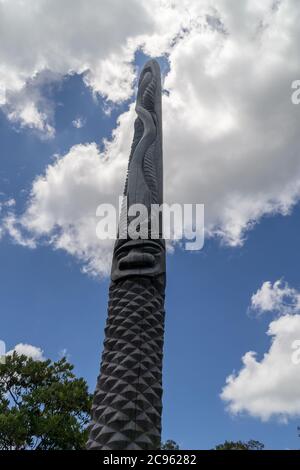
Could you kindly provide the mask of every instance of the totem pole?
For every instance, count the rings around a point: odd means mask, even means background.
[[[134,127],[134,136],[130,154],[117,240],[114,247],[109,294],[108,316],[105,332],[104,348],[102,356],[101,368],[92,405],[92,419],[89,432],[88,449],[103,450],[147,450],[159,448],[161,435],[163,338],[164,331],[165,255],[165,245],[162,234],[162,219],[161,212],[153,209],[163,203],[161,88],[160,68],[156,60],[150,60],[144,66],[140,75],[136,103],[137,116]],[[147,217],[140,222],[140,231],[144,237],[131,236],[129,228],[132,220],[131,208],[138,204],[147,209]]]

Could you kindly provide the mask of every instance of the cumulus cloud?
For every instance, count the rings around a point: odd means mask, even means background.
[[[1,1],[1,32],[10,40],[11,50],[16,52],[16,58],[5,51],[4,42],[0,42],[0,57],[7,77],[0,87],[15,94],[24,88],[24,83],[45,68],[62,75],[72,72],[83,73],[86,84],[116,103],[131,96],[135,75],[132,59],[139,47],[149,56],[167,55],[170,68],[164,79],[165,94],[163,98],[164,130],[165,198],[167,202],[205,203],[206,235],[219,237],[222,242],[232,246],[242,246],[248,232],[265,215],[289,214],[299,200],[300,188],[299,132],[298,128],[300,107],[291,103],[291,83],[299,76],[300,58],[298,53],[300,6],[296,0],[276,1],[272,0],[235,2],[226,0],[173,0],[131,1],[125,5],[118,1],[90,2],[77,1],[72,17],[67,14],[71,3],[44,0],[33,6],[14,1]],[[82,201],[110,202],[115,191],[122,186],[132,133],[133,111],[131,107],[121,118],[103,155],[92,142],[73,148],[54,163],[34,183],[26,212],[20,221],[35,237],[42,233],[53,246],[63,248],[81,259],[89,270],[101,265],[102,244],[95,255],[90,215],[94,208],[90,204],[87,210]],[[54,194],[39,189],[48,185],[54,172],[64,189]],[[20,44],[19,37],[24,32],[26,46],[33,37],[42,37],[42,41],[32,44],[32,50]],[[84,175],[89,173],[89,165],[93,171],[101,171],[96,179],[99,187],[95,188],[95,176],[87,183]],[[78,155],[84,148],[84,154],[91,153],[84,167],[78,164]],[[103,246],[103,258],[107,258],[107,247]],[[118,164],[119,172],[109,171]],[[64,216],[60,213],[59,204],[64,208]],[[8,24],[16,24],[20,27],[8,28]],[[71,191],[73,177],[76,191]],[[22,6],[15,13],[17,2]],[[79,185],[82,172],[84,184]],[[42,220],[46,225],[41,229]]]
[[[32,88],[39,79],[39,75],[47,71],[62,76],[72,73],[84,74],[84,80],[93,92],[102,94],[111,100],[118,102],[129,96],[134,78],[134,69],[131,63],[135,49],[137,36],[151,31],[153,27],[151,17],[144,12],[144,7],[139,0],[129,0],[125,3],[118,0],[91,0],[87,3],[83,0],[77,0],[75,6],[73,0],[42,0],[38,2],[34,0],[0,0],[0,105],[4,106],[10,119],[21,122],[21,124],[47,131],[47,116],[37,93],[32,93]]]
[[[85,123],[85,120],[83,118],[79,117],[77,118],[72,121],[72,125],[76,128],[79,129],[83,127],[84,127]]]
[[[108,273],[111,259],[112,240],[102,241],[97,238],[96,233],[97,218],[96,211],[99,204],[103,202],[118,205],[118,196],[122,194],[124,176],[126,172],[128,154],[130,142],[125,136],[132,134],[131,122],[134,111],[132,106],[130,113],[120,117],[118,127],[111,142],[107,142],[104,151],[100,152],[96,144],[76,145],[65,155],[57,157],[55,162],[47,167],[45,174],[37,177],[33,184],[27,208],[21,217],[17,218],[10,213],[4,217],[3,226],[10,234],[16,242],[30,245],[40,241],[49,244],[56,249],[62,249],[84,262],[84,271],[93,274],[104,275]],[[122,126],[123,131],[127,126],[127,132],[122,140],[117,134]]]
[[[300,12],[299,4],[288,0],[274,8],[273,2],[264,2],[264,6],[256,2],[243,2],[239,7],[231,2],[214,2],[219,11],[214,14],[221,25],[218,29],[194,25],[176,45],[170,55],[170,72],[165,79],[165,86],[170,92],[164,99],[166,188],[170,188],[167,197],[177,199],[180,185],[179,197],[186,202],[204,201],[206,209],[206,222],[208,232],[219,236],[229,244],[234,246],[243,244],[246,230],[252,227],[263,215],[278,213],[287,214],[298,199],[300,185],[298,152],[297,148],[299,108],[290,103],[290,84],[293,77],[297,76],[300,66],[295,42],[299,32],[295,21]]]
[[[54,102],[47,94],[51,96],[53,85],[58,83],[63,77],[59,74],[48,70],[44,70],[36,74],[33,78],[27,79],[26,84],[20,90],[11,90],[6,87],[5,99],[2,103],[0,98],[0,105],[8,118],[11,122],[19,124],[22,128],[26,127],[38,132],[40,137],[45,138],[51,138],[55,136],[54,121]],[[1,83],[0,88],[1,91]]]
[[[24,355],[31,358],[36,361],[44,361],[45,359],[43,350],[41,348],[28,344],[24,343],[20,343],[15,346],[13,350],[9,351],[5,354],[10,355],[11,355],[15,352],[19,355]]]
[[[6,207],[11,207],[15,206],[16,202],[14,198],[11,198],[9,199],[2,204]]]
[[[273,286],[269,283],[264,283],[259,291],[252,298],[252,304],[264,311],[274,311],[283,315],[269,323],[267,334],[272,340],[269,351],[264,354],[261,360],[256,359],[256,353],[252,351],[247,352],[242,358],[243,367],[239,371],[228,376],[220,397],[227,403],[228,410],[234,414],[247,413],[264,421],[277,416],[282,422],[300,415],[300,399],[299,395],[300,381],[299,369],[300,365],[300,318],[298,301],[300,293],[287,285],[283,285],[281,281],[277,281]],[[290,304],[286,304],[285,295],[296,299],[292,310]]]
[[[300,313],[300,293],[296,289],[292,288],[286,283],[281,280],[276,280],[273,284],[269,281],[264,282],[261,287],[251,298],[251,307],[252,311],[261,314],[268,312],[274,312],[280,315],[290,313]]]

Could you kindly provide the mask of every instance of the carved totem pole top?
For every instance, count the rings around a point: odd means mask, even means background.
[[[163,175],[162,152],[162,121],[160,68],[156,60],[150,60],[144,66],[140,75],[136,103],[136,109],[137,117],[135,121],[133,141],[129,158],[128,171],[124,192],[124,198],[127,204],[126,209],[121,210],[119,237],[125,233],[124,239],[118,238],[114,251],[111,276],[113,281],[128,276],[137,275],[156,276],[165,272],[165,245],[162,239],[162,215],[154,210],[152,205],[161,205],[163,201]],[[140,238],[133,241],[126,231],[125,221],[130,222],[128,215],[128,208],[141,203],[147,208],[148,218],[144,222],[147,226],[147,239]],[[150,227],[151,223],[157,227],[157,238],[151,240]]]

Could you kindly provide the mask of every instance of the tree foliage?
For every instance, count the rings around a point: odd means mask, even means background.
[[[76,378],[72,371],[74,367],[64,358],[54,363],[50,360],[42,361],[36,361],[23,355],[14,354],[6,356],[6,362],[0,365],[0,450],[24,449],[45,450],[80,449],[84,448],[87,437],[86,426],[90,419],[91,397],[88,392],[87,384],[83,378]]]
[[[167,440],[166,442],[162,443],[161,444],[161,450],[179,450],[179,445],[173,440]]]
[[[215,450],[263,450],[264,448],[264,444],[263,444],[258,441],[254,440],[250,440],[246,442],[242,441],[226,441],[222,444],[218,445],[213,449]]]

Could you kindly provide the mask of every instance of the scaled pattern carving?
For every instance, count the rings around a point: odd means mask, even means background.
[[[159,448],[161,435],[162,389],[162,368],[164,325],[165,259],[165,245],[161,235],[161,219],[157,218],[159,236],[157,240],[144,239],[132,240],[128,234],[123,238],[117,238],[113,255],[107,324],[105,330],[105,339],[100,372],[92,405],[92,417],[87,448],[98,450],[146,450]],[[136,106],[137,116],[124,193],[124,198],[128,208],[133,204],[144,204],[150,210],[152,204],[162,204],[162,150],[160,70],[157,62],[152,60],[145,64],[140,76]],[[121,212],[119,236],[123,229],[122,220],[131,221],[125,209]]]
[[[104,349],[101,366],[101,372],[94,398],[92,413],[94,421],[90,434],[88,445],[89,449],[101,449],[105,450],[128,449],[134,450],[159,448],[161,431],[162,361],[163,332],[164,324],[164,298],[159,285],[149,278],[127,278],[116,284],[112,283],[110,290],[109,312],[105,334]]]

